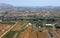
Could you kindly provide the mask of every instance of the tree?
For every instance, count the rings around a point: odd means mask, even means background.
[[[4,16],[8,14],[8,11],[5,11],[3,15]]]

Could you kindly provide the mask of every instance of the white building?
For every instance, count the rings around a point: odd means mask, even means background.
[[[46,24],[46,26],[53,26],[55,24]]]

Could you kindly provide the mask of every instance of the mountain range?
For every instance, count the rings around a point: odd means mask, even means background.
[[[60,11],[60,6],[48,6],[38,7],[40,6],[32,7],[16,7],[12,5],[8,4],[0,3],[0,12],[6,12],[4,11],[13,12],[22,12],[22,13],[26,11],[35,10],[43,10],[56,11]]]

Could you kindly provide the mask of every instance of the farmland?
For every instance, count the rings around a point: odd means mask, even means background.
[[[28,21],[18,21],[14,24],[0,24],[1,25],[2,25],[0,28],[1,37],[4,38],[60,38],[59,34],[60,36],[60,29],[56,30],[58,29],[53,29],[55,28],[48,26],[50,27],[45,27],[47,26],[43,25],[43,23],[38,23],[37,21],[33,22],[32,20],[32,22]]]

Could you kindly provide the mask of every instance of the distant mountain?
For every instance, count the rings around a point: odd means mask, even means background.
[[[60,6],[54,7],[55,6],[50,6],[38,7],[40,6],[34,7],[16,7],[9,4],[0,3],[0,13],[1,11],[4,12],[6,11],[10,12],[23,13],[26,11],[31,11],[31,10],[39,12],[37,11],[40,10],[48,10],[54,12],[52,11],[56,12],[54,11],[58,12],[59,11],[60,13]]]
[[[0,12],[6,12],[4,11],[13,12],[23,12],[31,8],[25,7],[16,7],[9,4],[0,3]]]
[[[0,3],[0,11],[8,11],[12,9],[13,8],[15,8],[13,6],[8,4]]]

